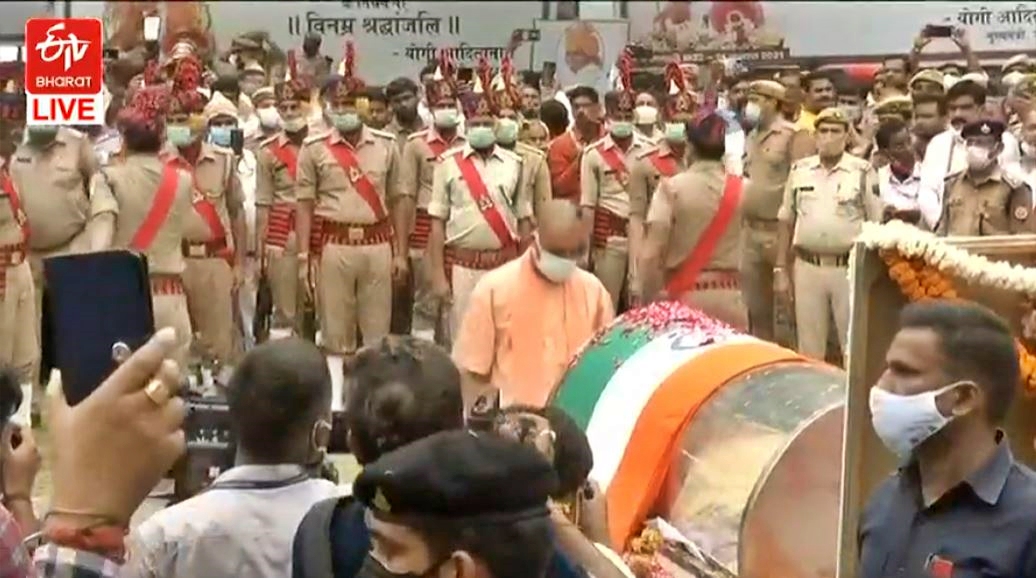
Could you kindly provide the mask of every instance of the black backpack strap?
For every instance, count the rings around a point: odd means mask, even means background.
[[[337,510],[353,502],[353,498],[348,496],[340,498],[329,498],[316,503],[303,518],[295,534],[292,556],[292,578],[334,578],[330,530],[331,521]]]

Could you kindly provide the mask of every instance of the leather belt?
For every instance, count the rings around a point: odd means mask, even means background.
[[[388,218],[373,224],[356,224],[325,221],[323,232],[324,237],[323,245],[332,244],[354,246],[368,246],[391,242],[394,228]]]
[[[226,238],[202,243],[193,243],[184,241],[182,245],[183,255],[188,258],[194,259],[213,258],[228,258],[229,254],[229,249]]]
[[[0,246],[0,268],[10,268],[18,265],[25,261],[27,255],[25,243],[15,244]]]
[[[416,209],[415,220],[415,224],[414,229],[409,238],[409,248],[422,250],[426,249],[431,227],[431,218],[426,209]]]
[[[750,228],[759,230],[770,231],[777,231],[779,221],[775,219],[762,219],[749,217],[745,217],[744,220],[745,224]]]
[[[514,244],[498,250],[477,250],[460,248],[446,247],[445,252],[445,260],[448,270],[451,265],[477,270],[491,270],[510,261],[518,255],[518,247]]]
[[[796,257],[814,266],[829,267],[847,267],[849,262],[849,253],[833,254],[825,254],[817,253],[798,248],[795,248]]]

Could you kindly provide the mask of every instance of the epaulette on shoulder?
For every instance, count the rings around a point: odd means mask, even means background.
[[[503,147],[497,147],[497,150],[506,158],[510,158],[515,161],[519,163],[523,161],[523,156],[518,152],[502,148]]]
[[[463,151],[466,143],[461,143],[446,150],[442,152],[439,158],[442,159],[452,156]]]
[[[1002,177],[1004,182],[1013,189],[1019,188],[1028,184],[1025,180],[1023,176],[1018,174],[1013,171],[1004,169],[1002,172]]]
[[[812,156],[804,157],[792,163],[791,170],[795,170],[812,166],[819,161],[819,157],[816,154]]]
[[[259,142],[259,147],[264,147],[274,142],[280,137],[279,133],[268,137]]]
[[[643,159],[648,157],[660,150],[660,145],[656,145],[650,147],[643,151],[638,152],[636,155],[636,159]]]
[[[415,140],[416,139],[426,137],[431,129],[424,129],[422,130],[416,131],[407,136],[407,141]]]
[[[308,136],[303,140],[303,145],[307,145],[323,140],[329,136],[330,131],[319,132]]]
[[[368,128],[368,131],[373,135],[383,139],[395,141],[397,136],[390,132],[378,129]]]
[[[596,140],[592,142],[588,145],[587,146],[588,149],[595,149],[608,137],[603,137],[601,138]]]
[[[952,172],[948,174],[944,177],[944,183],[948,183],[965,173],[962,169],[961,171]]]

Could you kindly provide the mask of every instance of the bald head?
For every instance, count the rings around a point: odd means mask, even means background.
[[[542,249],[559,256],[570,258],[579,258],[585,250],[586,240],[580,218],[580,209],[573,203],[559,198],[545,202],[538,215],[538,233],[539,243]]]

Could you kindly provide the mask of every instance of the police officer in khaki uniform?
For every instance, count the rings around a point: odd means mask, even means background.
[[[464,102],[468,142],[443,153],[442,160],[435,168],[429,214],[433,218],[428,250],[430,283],[435,297],[442,302],[451,303],[450,334],[455,334],[462,319],[472,290],[484,273],[518,256],[519,239],[525,239],[532,229],[532,201],[529,188],[522,183],[523,166],[521,156],[496,145],[495,122],[492,113],[491,93],[483,89],[491,86],[491,74],[485,61],[479,65],[473,91]]]
[[[190,237],[205,239],[208,233],[192,215],[192,175],[171,164],[163,163],[157,156],[164,142],[166,126],[160,106],[167,96],[165,87],[146,87],[134,93],[131,101],[119,116],[126,154],[123,161],[103,169],[93,178],[91,204],[104,226],[91,230],[91,250],[101,251],[118,248],[137,251],[147,256],[156,330],[169,326],[176,330],[179,346],[175,360],[181,364],[187,364],[192,334],[192,329],[182,277],[186,267],[182,249],[183,240]],[[176,179],[166,182],[166,171],[172,171]],[[150,221],[151,214],[157,215],[157,221]]]
[[[432,196],[433,171],[445,151],[464,144],[466,140],[460,130],[461,116],[457,96],[453,65],[446,50],[439,53],[439,62],[432,81],[426,88],[426,96],[433,118],[433,127],[410,134],[403,148],[400,172],[400,185],[402,193],[416,200],[416,209],[407,241],[411,271],[408,299],[400,299],[400,309],[407,307],[403,300],[410,304],[409,311],[396,311],[397,321],[393,326],[394,333],[409,334],[414,318],[418,330],[430,330],[436,321],[438,304],[432,296],[429,281],[432,277],[427,269],[428,261],[426,252],[432,220],[427,210]]]
[[[627,192],[630,178],[630,166],[633,160],[654,145],[636,131],[632,122],[635,96],[631,78],[632,70],[628,55],[624,54],[618,64],[620,72],[617,89],[605,95],[605,105],[610,124],[609,134],[587,147],[581,160],[581,205],[584,209],[584,224],[590,233],[591,249],[590,255],[592,270],[608,290],[616,310],[629,273],[628,221],[630,200]]]
[[[894,95],[886,98],[876,104],[873,111],[879,122],[879,124],[895,118],[909,124],[912,119],[912,112],[913,102],[909,96],[901,95]]]
[[[745,118],[756,125],[746,138],[745,185],[743,211],[745,223],[745,241],[742,257],[742,287],[749,314],[749,325],[754,336],[773,342],[775,336],[774,295],[774,270],[777,254],[777,215],[792,162],[815,153],[812,139],[806,130],[797,129],[794,124],[781,118],[780,109],[786,105],[785,88],[777,81],[761,80],[750,83]]]
[[[962,172],[947,176],[945,183],[945,194],[941,216],[935,232],[941,236],[976,236],[1022,234],[1036,233],[1036,221],[1033,217],[1033,193],[1030,187],[1012,172],[1001,167],[997,159],[1003,147],[1001,137],[1006,125],[997,121],[981,120],[964,125],[961,132],[967,147],[968,167]]]
[[[257,156],[256,200],[257,212],[257,233],[256,246],[264,248],[261,266],[265,272],[270,285],[275,315],[272,326],[282,330],[295,327],[298,292],[298,262],[299,240],[295,234],[296,209],[295,190],[299,150],[308,134],[308,115],[310,87],[306,79],[299,76],[291,58],[284,81],[276,86],[277,110],[281,119],[281,131],[261,143]]]
[[[849,301],[848,261],[850,248],[864,221],[880,222],[883,208],[876,175],[869,162],[845,152],[848,143],[850,120],[840,108],[826,108],[819,113],[814,123],[818,153],[794,163],[786,185],[780,210],[775,290],[785,294],[793,291],[800,353],[821,360],[825,359],[830,317],[833,313],[841,348],[845,351],[848,327]]]
[[[15,78],[0,78],[0,86],[9,88],[0,101],[0,362],[18,372],[23,398],[23,408],[32,406],[34,384],[40,356],[40,337],[34,329],[39,326],[38,300],[27,256],[31,227],[25,212],[21,193],[14,187],[9,171],[12,155],[22,137],[26,112],[21,73]],[[31,419],[20,408],[19,418],[28,426]]]
[[[675,176],[662,180],[652,198],[647,217],[648,228],[641,263],[646,297],[657,295],[665,284],[667,297],[681,301],[741,330],[748,330],[748,313],[740,291],[738,264],[740,259],[742,237],[741,194],[741,178],[736,176],[728,178],[724,166],[726,121],[714,112],[689,124],[690,166]],[[705,254],[699,271],[691,256],[711,247],[711,254]],[[706,236],[716,218],[722,227],[717,234]],[[690,277],[690,281],[673,281]]]
[[[521,105],[521,94],[515,81],[513,66],[509,56],[502,59],[500,71],[493,83],[493,112],[497,119],[496,128],[496,141],[498,146],[522,156],[523,168],[522,182],[531,189],[529,194],[533,204],[534,214],[538,216],[542,206],[552,198],[549,170],[546,161],[546,154],[540,149],[520,141],[519,134],[522,121],[518,110]]]
[[[328,92],[329,118],[335,127],[328,133],[313,134],[306,138],[300,152],[296,185],[297,213],[296,233],[301,238],[309,238],[314,216],[320,217],[323,245],[320,255],[299,254],[299,280],[307,290],[316,289],[323,347],[327,350],[333,385],[340,382],[344,358],[353,356],[358,348],[357,324],[365,342],[374,343],[389,333],[393,284],[409,274],[403,235],[394,235],[393,231],[405,231],[408,224],[406,217],[413,209],[413,199],[398,187],[399,153],[393,134],[364,127],[357,106],[357,100],[364,95],[364,83],[356,76],[353,51],[349,43],[341,77],[334,80]],[[310,275],[310,262],[319,260],[317,279]],[[336,392],[333,402],[336,408],[340,407],[342,396]]]
[[[676,61],[667,65],[665,76],[669,89],[669,97],[665,108],[666,120],[659,144],[640,153],[630,166],[629,204],[630,285],[629,289],[634,306],[641,301],[643,294],[638,265],[645,236],[644,224],[652,195],[663,178],[670,178],[683,171],[687,165],[687,146],[686,123],[692,119],[696,108],[695,95],[687,84],[685,75]]]
[[[179,60],[166,121],[166,143],[159,158],[193,174],[192,212],[190,220],[200,220],[208,234],[202,239],[188,239],[183,246],[186,264],[182,278],[197,340],[204,354],[220,364],[224,373],[229,371],[240,353],[239,329],[236,325],[234,290],[241,284],[246,241],[244,210],[244,195],[237,175],[235,158],[229,149],[204,141],[207,124],[222,124],[221,117],[233,119],[237,111],[231,102],[220,96],[207,105],[196,87],[200,79],[201,63],[191,55]]]

